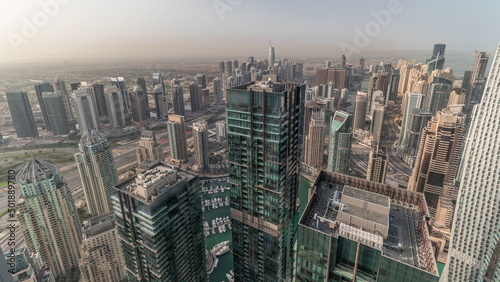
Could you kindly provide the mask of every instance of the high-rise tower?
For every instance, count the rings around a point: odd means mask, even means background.
[[[330,137],[327,169],[331,171],[340,173],[347,174],[349,170],[349,166],[352,142],[352,134],[353,115],[342,111],[336,111],[331,122]]]
[[[305,142],[304,150],[305,150],[304,156],[304,160],[305,164],[314,168],[322,168],[323,164],[324,141],[325,139],[325,114],[322,110],[313,112],[310,121],[308,134],[306,135]]]
[[[270,43],[269,48],[269,69],[270,69],[274,66],[275,62],[275,53],[274,48],[271,44],[271,40],[269,43]]]
[[[78,268],[80,256],[79,248],[81,240],[80,222],[70,189],[57,168],[53,165],[42,160],[32,159],[18,172],[17,179],[22,194],[17,204],[17,217],[27,246],[30,253],[39,253],[43,265],[49,266],[56,276],[61,278]]]
[[[84,132],[89,129],[99,128],[99,116],[95,101],[85,88],[80,90],[76,90],[73,92],[74,100],[74,107],[76,112],[76,116],[78,124],[78,128],[80,132]]]
[[[299,185],[300,153],[299,143],[300,99],[305,91],[305,85],[290,83],[275,83],[267,81],[264,82],[253,82],[228,89],[227,123],[228,127],[229,177],[231,188],[231,214],[233,226],[233,246],[235,281],[281,281],[292,278],[294,251],[295,223],[297,219],[297,201]]]
[[[143,89],[141,85],[136,85],[129,94],[130,98],[130,102],[133,121],[137,123],[142,124],[146,123],[149,116],[149,108],[148,97],[147,92]]]
[[[148,160],[152,161],[159,162],[163,161],[164,157],[163,150],[155,135],[154,131],[150,130],[144,130],[141,135],[138,148],[136,150],[136,154],[138,163]]]
[[[115,128],[125,125],[125,116],[126,110],[123,101],[120,96],[120,89],[115,86],[107,86],[104,93],[106,102],[106,105],[109,121],[113,126]]]
[[[118,179],[117,172],[112,154],[111,149],[107,141],[101,133],[96,129],[92,129],[85,132],[82,136],[79,143],[79,152],[74,155],[80,176],[88,208],[90,214],[97,215],[111,211],[111,195],[113,191],[113,186],[118,183]]]
[[[12,93],[6,93],[7,100],[14,127],[18,138],[34,137],[38,137],[38,131],[35,122],[28,96],[26,92],[14,92]]]
[[[43,93],[50,93],[54,92],[54,90],[53,86],[49,83],[39,83],[41,84],[37,84],[34,86],[37,97],[42,115],[45,125],[47,131],[51,131],[51,126],[48,118],[47,113],[43,99]]]
[[[185,117],[177,115],[170,115],[167,124],[167,130],[168,134],[170,151],[172,160],[178,162],[185,162],[188,158],[187,143],[186,134]]]
[[[54,92],[50,93],[44,92],[42,96],[42,99],[44,103],[44,107],[47,113],[46,114],[47,119],[46,123],[50,124],[50,129],[54,135],[65,135],[69,133],[69,127],[67,117],[64,106],[63,100],[63,96],[58,92]]]
[[[500,165],[498,161],[500,157],[500,136],[499,132],[500,124],[500,109],[497,105],[500,101],[500,45],[494,57],[481,103],[475,106],[472,117],[471,125],[466,138],[459,175],[459,192],[454,216],[450,250],[448,256],[448,260],[443,273],[442,281],[500,281],[500,246],[499,242],[500,218],[500,213],[498,209],[500,205]]]
[[[203,172],[208,169],[208,130],[206,121],[199,121],[193,123],[193,137],[195,152],[195,163],[197,170]]]
[[[205,241],[203,233],[203,214],[201,210],[201,190],[198,175],[161,163],[152,164],[146,171],[116,185],[113,200],[113,208],[116,218],[116,224],[125,258],[125,268],[131,281],[152,281],[156,282],[169,281],[206,281],[206,264]]]
[[[184,99],[182,86],[176,85],[172,88],[172,98],[174,113],[177,115],[185,116]]]

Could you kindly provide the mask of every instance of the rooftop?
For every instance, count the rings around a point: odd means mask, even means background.
[[[116,186],[117,189],[127,192],[137,199],[142,201],[151,203],[156,201],[157,197],[159,196],[181,181],[193,177],[187,174],[177,171],[174,167],[160,163],[156,163],[143,172],[138,174],[132,178],[125,181]]]
[[[421,204],[422,199],[418,193],[397,188],[391,188],[384,184],[376,183],[366,180],[334,173],[322,171],[315,183],[315,189],[300,220],[299,224],[336,237],[341,236],[381,250],[383,255],[392,259],[432,273],[437,274],[437,270],[425,221],[427,208],[425,204]]]
[[[83,229],[84,238],[94,236],[112,229],[114,228],[115,217],[113,212],[108,212],[91,218],[83,223]]]

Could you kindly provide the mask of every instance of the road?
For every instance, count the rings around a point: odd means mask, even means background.
[[[412,169],[397,156],[397,143],[399,136],[394,127],[393,121],[395,116],[388,111],[385,117],[383,130],[385,134],[385,140],[383,140],[381,147],[386,147],[386,152],[388,159],[389,164],[398,173],[409,177],[412,173]]]

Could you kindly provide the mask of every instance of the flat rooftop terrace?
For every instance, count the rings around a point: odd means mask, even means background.
[[[419,234],[418,227],[420,220],[420,215],[416,208],[409,205],[392,201],[386,196],[350,187],[346,189],[341,185],[323,181],[320,182],[311,198],[299,223],[306,226],[324,233],[338,237],[340,223],[337,219],[342,200],[344,195],[360,199],[383,206],[390,207],[389,216],[389,236],[385,239],[376,233],[369,233],[376,236],[380,236],[380,240],[384,240],[382,249],[383,255],[412,266],[419,268],[424,268],[419,260]],[[374,213],[362,208],[350,206],[348,211],[360,217],[371,220],[379,224],[387,224],[387,218],[378,213]],[[335,193],[346,193],[338,196],[339,201],[335,204],[333,200]],[[352,227],[360,229],[358,226],[350,225]]]

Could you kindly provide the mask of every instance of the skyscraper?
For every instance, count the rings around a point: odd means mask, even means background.
[[[84,132],[90,129],[99,128],[99,117],[97,108],[95,102],[92,98],[88,93],[87,89],[82,89],[80,90],[75,90],[73,93],[74,99],[74,106],[76,113],[78,128],[80,132]]]
[[[146,81],[143,77],[139,77],[138,79],[137,77],[135,84],[141,86],[141,87],[146,94],[147,96],[147,88]]]
[[[438,77],[434,77],[433,81],[430,85],[428,92],[424,99],[422,108],[430,111],[434,115],[439,111],[443,109],[447,106],[451,91],[452,87],[452,81],[442,78]]]
[[[175,168],[162,163],[157,163],[150,166],[148,170],[120,183],[115,188],[113,203],[117,229],[121,240],[121,245],[125,259],[125,267],[130,279],[134,281],[206,281],[206,263],[205,240],[203,233],[203,214],[201,210],[201,190],[198,175]]]
[[[398,143],[397,152],[398,157],[411,167],[413,167],[416,159],[421,138],[421,132],[422,130],[432,118],[432,113],[427,110],[422,109],[418,108],[414,108],[411,112],[412,113],[408,112],[408,122],[405,127],[401,129],[403,138],[403,140],[400,135],[400,143]]]
[[[385,183],[387,168],[388,164],[386,155],[380,150],[378,145],[379,143],[377,140],[377,145],[372,148],[369,155],[369,159],[367,169],[366,179],[370,181],[381,183]]]
[[[208,145],[208,130],[206,121],[202,120],[203,121],[194,122],[192,126],[193,130],[193,137],[195,156],[195,166],[198,171],[203,172],[207,170],[209,165],[208,152],[209,152]]]
[[[187,142],[186,134],[185,117],[177,115],[170,115],[167,124],[167,130],[168,134],[170,151],[172,160],[178,162],[183,162],[188,159]]]
[[[110,146],[104,136],[96,129],[92,129],[85,132],[82,136],[79,143],[79,152],[74,155],[75,161],[77,165],[88,209],[90,214],[97,215],[111,211],[111,195],[113,191],[113,186],[118,183],[118,176]]]
[[[197,85],[199,85],[202,89],[207,87],[207,83],[206,76],[205,74],[198,74],[196,77]]]
[[[480,103],[483,93],[486,80],[485,75],[486,77],[486,69],[488,62],[488,58],[485,52],[477,52],[476,50],[476,54],[473,66],[468,82],[466,90],[467,92],[467,105]]]
[[[162,91],[163,91],[161,85],[155,85],[153,89],[153,95],[155,103],[155,109],[157,119],[164,119],[168,117],[168,108],[166,98]]]
[[[330,138],[327,169],[331,171],[346,174],[348,173],[349,169],[350,158],[352,142],[352,133],[353,115],[343,111],[336,111],[331,121]]]
[[[229,75],[227,76],[231,76],[233,71],[233,68],[232,61],[230,60],[226,62],[226,73]]]
[[[105,93],[106,105],[109,121],[113,126],[115,128],[125,125],[125,106],[123,103],[123,99],[121,99],[121,93],[119,88],[115,86],[107,86],[105,89]]]
[[[292,279],[294,251],[295,223],[298,215],[297,202],[299,185],[300,153],[299,148],[300,98],[305,90],[305,85],[289,83],[254,82],[228,89],[227,123],[228,128],[229,180],[231,187],[231,214],[233,230],[233,248],[235,281],[282,281],[282,279]]]
[[[455,182],[461,155],[466,130],[465,125],[465,115],[460,110],[453,112],[453,108],[446,108],[436,114],[422,131],[422,135],[420,145],[412,175],[410,179],[408,189],[425,194],[433,228],[433,234],[440,234],[432,241],[440,243],[435,247],[440,254],[447,254],[455,205],[454,203],[458,192]]]
[[[313,281],[317,282],[336,281],[415,281],[438,282],[439,275],[429,235],[426,219],[428,215],[424,195],[407,189],[394,188],[386,184],[378,183],[359,178],[327,171],[321,171],[311,188],[310,197],[304,212],[299,222],[297,234],[296,281]]]
[[[146,160],[157,162],[163,161],[164,159],[163,149],[162,148],[156,137],[156,134],[151,130],[143,130],[141,136],[138,147],[136,150],[137,162],[140,163]]]
[[[200,107],[203,109],[208,109],[210,105],[210,94],[209,89],[205,88],[200,90],[200,101],[201,99]]]
[[[26,92],[13,92],[9,93],[6,93],[7,100],[14,127],[18,138],[22,138],[31,137],[33,138],[38,136],[38,132],[37,128],[29,101],[28,96]]]
[[[116,281],[120,281],[125,277],[124,260],[117,229],[115,227],[115,216],[111,211],[91,218],[85,222],[82,229],[83,237],[81,247],[81,259],[79,263],[83,281],[101,282]]]
[[[274,48],[271,44],[271,40],[270,42],[269,49],[269,69],[270,69],[274,66],[275,62],[275,53]]]
[[[176,85],[172,88],[172,99],[174,111],[175,114],[185,116],[184,99],[183,90],[182,86]]]
[[[389,101],[396,102],[398,94],[399,85],[400,77],[400,70],[396,69],[392,69],[392,71],[390,75],[389,82],[387,90],[385,97],[386,97],[386,105],[387,105]]]
[[[34,86],[37,97],[45,126],[47,131],[51,131],[51,128],[47,114],[47,112],[43,99],[43,93],[50,93],[54,92],[54,90],[53,86],[49,83],[39,83],[41,84],[37,84]]]
[[[42,101],[43,99],[45,109],[47,112],[47,119],[46,123],[50,124],[51,131],[55,135],[65,135],[69,133],[69,127],[65,109],[64,107],[63,98],[59,92],[54,92],[50,93],[44,92],[42,96]]]
[[[128,114],[130,111],[129,99],[125,83],[125,79],[122,77],[119,77],[115,78],[111,78],[112,85],[116,86],[118,88],[118,92],[117,92],[121,98],[122,101],[124,114]]]
[[[108,115],[106,105],[106,101],[104,91],[104,86],[105,85],[96,83],[91,85],[92,92],[96,102],[99,116],[103,117]]]
[[[222,104],[223,98],[223,93],[222,80],[218,78],[215,78],[213,81],[214,104],[218,105]]]
[[[216,129],[216,135],[217,141],[221,142],[226,140],[227,138],[227,128],[226,121],[218,121],[215,123]]]
[[[130,93],[130,102],[132,114],[132,118],[134,122],[141,124],[147,123],[147,120],[149,116],[149,105],[147,92],[143,89],[141,85],[135,85]]]
[[[194,112],[201,110],[201,90],[197,84],[193,82],[189,84],[190,97],[191,111]]]
[[[49,266],[57,278],[61,278],[78,268],[78,262],[80,258],[79,248],[81,241],[81,235],[80,222],[71,191],[66,182],[55,166],[42,160],[32,159],[20,170],[17,176],[17,182],[20,187],[21,196],[17,204],[17,217],[27,246],[30,253],[39,253],[43,265]]]
[[[313,112],[310,121],[309,130],[307,136],[306,134],[304,149],[305,150],[304,157],[304,162],[309,166],[315,168],[322,168],[323,164],[324,147],[325,135],[325,126],[326,128],[325,119],[325,112],[320,110]]]
[[[358,92],[355,99],[355,107],[354,116],[353,127],[353,131],[357,129],[364,129],[367,108],[368,106],[367,93],[358,91]]]
[[[436,69],[443,69],[444,67],[445,60],[444,56],[446,47],[446,44],[435,44],[433,50],[433,52],[431,58],[426,60],[427,68],[427,72],[431,73]]]
[[[75,116],[72,109],[70,94],[67,90],[66,85],[66,83],[62,80],[57,78],[57,75],[53,83],[54,92],[59,92],[62,98],[63,103],[66,116],[67,120],[72,122],[75,118]]]
[[[381,139],[382,129],[384,125],[385,111],[385,106],[382,104],[377,102],[374,106],[373,108],[372,123],[371,121],[370,131],[372,135],[374,140],[379,140]]]
[[[500,237],[498,232],[500,228],[500,214],[498,210],[500,203],[500,165],[498,161],[500,157],[500,135],[498,131],[500,127],[500,113],[498,105],[500,98],[500,69],[498,65],[500,61],[500,45],[494,57],[481,103],[474,107],[470,129],[468,131],[462,156],[459,175],[459,190],[453,223],[451,242],[448,260],[443,273],[442,281],[500,281],[500,275]]]

